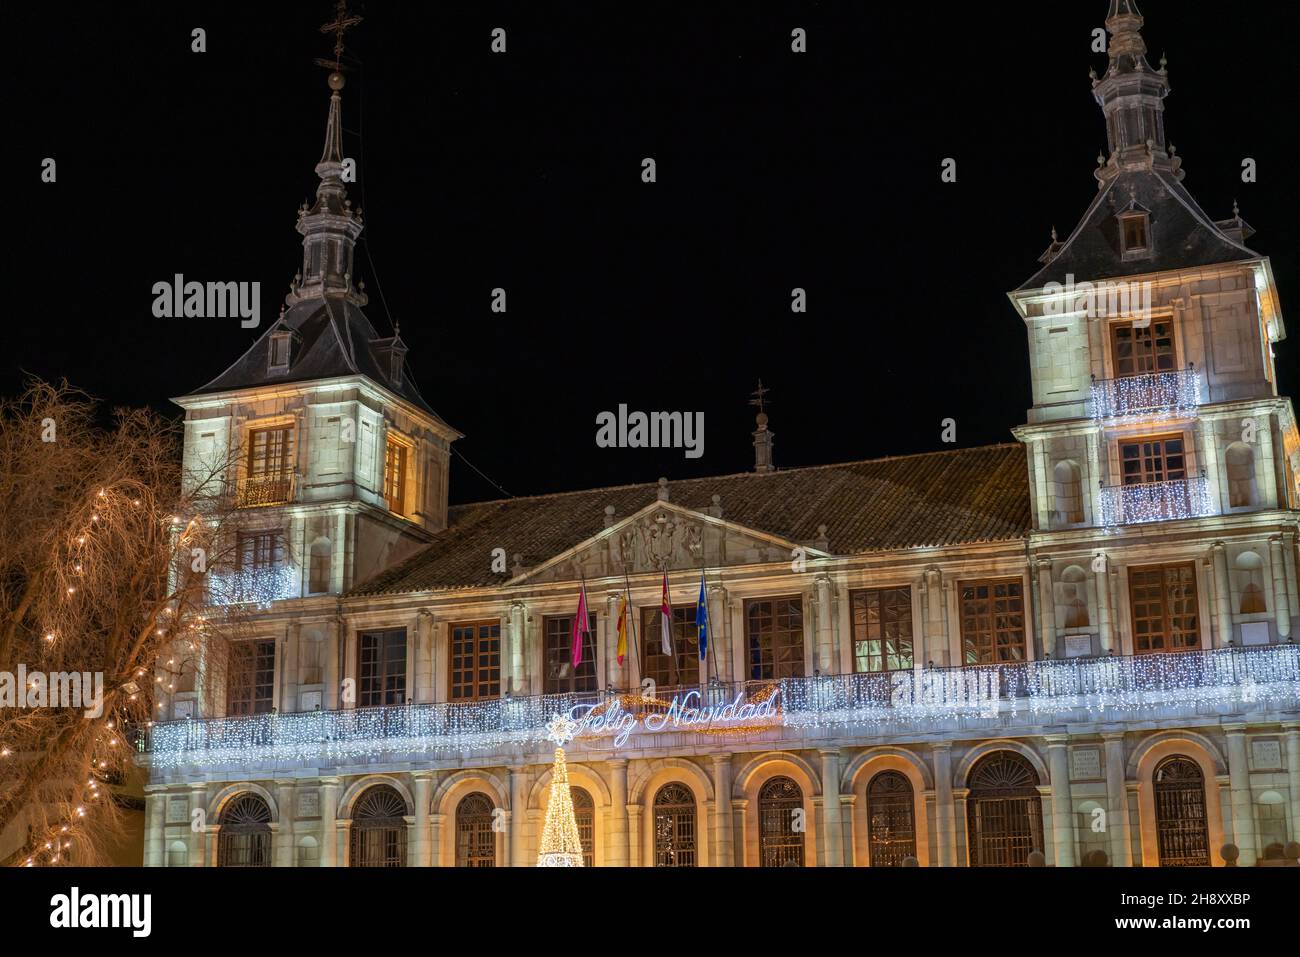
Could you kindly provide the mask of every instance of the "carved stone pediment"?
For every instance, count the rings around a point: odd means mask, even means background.
[[[795,558],[794,550],[801,547],[806,558],[829,557],[823,551],[751,529],[666,502],[657,502],[608,528],[592,538],[516,577],[511,583],[526,581],[561,581],[613,577],[718,566],[788,562]]]

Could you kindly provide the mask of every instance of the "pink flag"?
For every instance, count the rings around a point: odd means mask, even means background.
[[[574,620],[572,639],[572,663],[575,670],[580,666],[583,660],[583,636],[589,634],[589,619],[587,607],[587,602],[584,583],[581,589],[578,607]]]

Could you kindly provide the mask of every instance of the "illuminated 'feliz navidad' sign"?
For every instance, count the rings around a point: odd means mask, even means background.
[[[780,718],[778,709],[780,690],[776,689],[760,703],[748,702],[743,691],[725,703],[705,704],[699,691],[693,690],[673,697],[665,710],[638,714],[625,710],[617,697],[603,704],[579,704],[570,709],[568,717],[575,725],[575,735],[612,735],[614,747],[622,747],[638,728],[651,733],[676,730],[697,731],[743,727]]]

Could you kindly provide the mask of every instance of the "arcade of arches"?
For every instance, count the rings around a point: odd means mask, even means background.
[[[1150,735],[1062,736],[904,747],[703,755],[570,763],[574,807],[586,866],[906,866],[1026,866],[1036,850],[1053,866],[1076,866],[1100,852],[1118,866],[1221,866],[1219,850],[1228,840],[1238,845],[1244,865],[1263,855],[1267,846],[1296,839],[1300,726],[1292,723],[1274,729],[1227,726],[1204,733],[1166,731]],[[185,792],[151,789],[150,800],[169,820],[159,864],[174,866],[529,866],[534,862],[549,789],[547,769],[538,766],[370,775],[360,779],[306,778],[232,785],[213,795],[197,784]],[[191,837],[175,804],[179,792],[192,806],[206,808],[208,826]]]

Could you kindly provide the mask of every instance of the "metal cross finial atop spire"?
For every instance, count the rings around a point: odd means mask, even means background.
[[[335,73],[340,73],[342,69],[342,59],[345,47],[344,42],[344,36],[347,30],[361,22],[363,18],[358,15],[347,13],[347,0],[337,0],[335,20],[321,25],[320,32],[325,33],[334,33],[335,37],[333,61],[318,58],[315,62],[319,65],[330,69]]]
[[[765,395],[772,390],[764,387],[760,378],[758,381],[758,387],[752,394],[748,404],[758,407],[760,413],[765,412]]]

